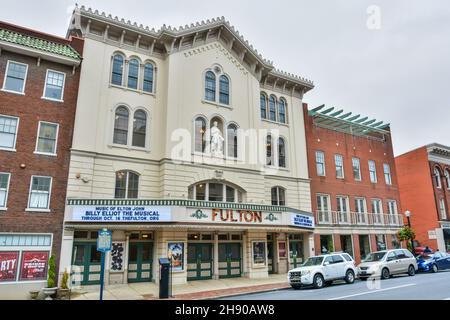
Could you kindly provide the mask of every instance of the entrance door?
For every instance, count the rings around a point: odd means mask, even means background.
[[[188,281],[201,280],[207,280],[212,279],[213,269],[213,263],[212,244],[196,243],[188,243]]]
[[[267,242],[268,266],[269,275],[274,273],[274,249],[273,242]]]
[[[242,270],[241,247],[241,243],[223,243],[219,245],[219,278],[226,278],[241,277]]]
[[[74,266],[72,272],[72,284],[89,285],[96,285],[100,284],[101,262],[101,253],[97,251],[97,247],[96,243],[87,243],[84,242],[80,243],[74,243],[72,257],[72,265]]]
[[[129,245],[128,273],[128,283],[147,282],[151,282],[152,280],[153,249],[153,242],[142,242],[132,243],[132,241]]]
[[[290,253],[291,265],[295,268],[299,267],[303,262],[303,257],[304,259],[303,252],[303,242],[301,241],[291,241],[289,244],[290,249]]]

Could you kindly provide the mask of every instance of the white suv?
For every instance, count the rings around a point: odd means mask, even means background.
[[[298,289],[304,285],[312,285],[317,289],[323,288],[326,285],[330,285],[335,280],[345,280],[348,284],[352,284],[355,280],[355,276],[357,272],[354,259],[348,253],[333,253],[319,256],[311,257],[300,267],[289,271],[288,276],[288,282],[294,289]]]

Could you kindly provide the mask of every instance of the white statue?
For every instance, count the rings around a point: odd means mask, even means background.
[[[224,139],[220,130],[218,127],[218,123],[216,120],[213,124],[213,126],[210,131],[211,137],[211,154],[215,157],[223,157],[223,145]]]

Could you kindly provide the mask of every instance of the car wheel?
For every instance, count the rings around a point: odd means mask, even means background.
[[[416,272],[415,273],[415,269],[413,265],[410,265],[408,269],[408,275],[411,276],[415,276]]]
[[[313,285],[315,289],[319,289],[323,288],[324,284],[324,280],[322,275],[320,274],[316,274],[314,277],[313,281]]]
[[[291,287],[295,290],[297,290],[301,289],[301,285],[292,285]]]
[[[327,286],[331,286],[333,283],[333,281],[326,281],[325,284]]]
[[[384,268],[381,273],[381,278],[382,280],[386,280],[390,278],[390,273],[388,269],[386,268]]]
[[[352,270],[348,270],[346,273],[345,279],[344,279],[347,284],[351,284],[354,283],[355,279],[355,275],[353,271]]]
[[[440,270],[438,270],[438,266],[435,264],[433,264],[432,268],[432,272],[435,273],[436,273]]]

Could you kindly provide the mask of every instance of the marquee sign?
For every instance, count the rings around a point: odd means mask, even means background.
[[[291,219],[291,225],[298,227],[307,228],[311,228],[311,229],[315,227],[314,219],[313,217],[300,214],[292,214]]]
[[[278,225],[282,224],[282,218],[281,213],[275,213],[256,211],[224,209],[203,209],[187,208],[187,219],[190,221],[194,221],[202,223],[246,224],[259,225]]]
[[[171,221],[171,207],[139,206],[78,206],[73,208],[71,221],[80,222],[108,222],[113,223],[117,222],[138,223],[153,222],[151,223],[160,222],[167,222]]]

